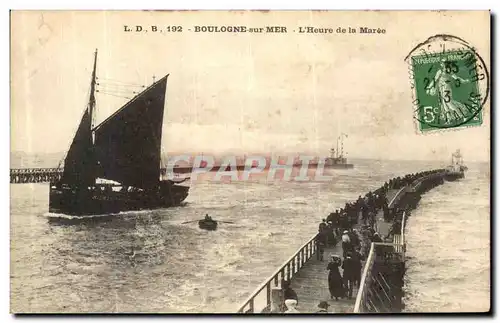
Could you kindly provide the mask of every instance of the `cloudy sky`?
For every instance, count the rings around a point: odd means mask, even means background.
[[[154,75],[158,78],[170,72],[164,123],[163,150],[167,152],[243,153],[247,152],[278,153],[304,152],[325,155],[341,132],[349,134],[344,144],[349,157],[404,159],[448,159],[451,152],[460,147],[467,160],[489,160],[489,102],[485,108],[483,126],[423,135],[417,132],[414,121],[408,66],[404,58],[415,45],[435,34],[446,33],[458,36],[472,43],[489,66],[489,16],[487,12],[464,13],[413,12],[114,12],[16,12],[12,14],[11,99],[11,150],[30,152],[61,152],[68,148],[87,102],[94,48],[99,48],[97,73],[99,77],[130,83],[150,84]],[[197,33],[187,30],[198,25],[242,25],[250,27],[285,26],[289,32],[284,34],[218,33]],[[384,35],[350,34],[297,34],[298,26],[385,28]],[[97,95],[97,122],[104,119],[125,103],[127,99]],[[182,33],[125,33],[123,25],[157,26],[164,29],[168,26],[183,26]]]

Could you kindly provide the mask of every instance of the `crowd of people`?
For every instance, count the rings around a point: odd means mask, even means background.
[[[364,198],[360,196],[355,202],[346,203],[344,207],[336,210],[328,215],[319,225],[318,234],[316,238],[317,250],[316,254],[317,260],[324,261],[324,251],[326,247],[334,247],[340,242],[342,247],[342,255],[331,255],[330,260],[327,265],[328,275],[328,286],[331,298],[337,300],[341,298],[352,299],[354,286],[359,288],[361,278],[362,262],[368,255],[372,242],[383,242],[384,240],[377,231],[376,220],[377,213],[382,209],[385,222],[393,222],[391,230],[386,238],[400,232],[402,217],[407,205],[393,206],[390,210],[387,199],[387,193],[391,190],[400,189],[412,183],[419,178],[443,171],[442,169],[409,174],[404,176],[391,179],[378,189],[367,193]],[[298,296],[291,288],[289,282],[285,282],[284,287],[285,313],[298,313]],[[328,311],[329,304],[323,300],[318,306],[318,313]],[[339,271],[343,268],[343,274]]]

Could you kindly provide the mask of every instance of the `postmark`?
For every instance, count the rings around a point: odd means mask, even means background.
[[[424,42],[416,46],[405,59],[409,65],[410,77],[413,93],[414,116],[418,130],[423,133],[435,130],[479,126],[483,123],[483,107],[489,97],[489,74],[485,63],[474,47],[464,40],[458,37],[449,35],[437,35],[431,37]]]

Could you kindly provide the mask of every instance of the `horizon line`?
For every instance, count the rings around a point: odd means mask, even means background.
[[[414,159],[402,157],[392,158],[368,157],[362,157],[350,156],[346,159],[351,160],[374,160],[397,161],[413,161],[423,162],[425,161],[432,162],[447,161],[443,158],[437,159]],[[204,155],[224,158],[230,155],[228,151],[217,153],[191,152],[185,152],[181,153],[177,152],[163,153],[161,155],[162,159],[170,155]],[[11,149],[10,154],[10,159],[14,153],[20,153],[25,154],[32,157],[35,155],[56,155],[54,154],[63,155],[67,153],[62,151],[56,152],[27,152],[18,150],[12,151]],[[299,152],[283,152],[281,153],[277,153],[274,157],[292,157],[289,155],[294,155],[313,156],[319,158],[326,158],[330,156],[322,155],[324,156],[312,154]],[[250,153],[238,154],[232,154],[236,157],[248,157],[256,155],[262,155],[266,157],[272,157],[274,156],[271,155],[275,153],[268,153],[248,152]],[[470,159],[469,162],[475,162],[490,163],[492,159],[486,160],[476,160]]]

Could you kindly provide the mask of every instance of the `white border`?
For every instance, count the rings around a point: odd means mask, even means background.
[[[9,9],[135,9],[157,8],[168,9],[333,9],[340,10],[393,9],[406,10],[415,9],[419,10],[440,9],[478,10],[491,9],[493,13],[498,13],[500,1],[486,0],[477,0],[465,2],[459,1],[449,1],[421,0],[417,2],[382,0],[373,3],[367,0],[336,1],[321,0],[295,1],[250,0],[244,1],[221,1],[185,0],[174,2],[145,0],[137,1],[122,1],[114,3],[106,0],[81,0],[77,1],[57,0],[48,0],[41,2],[34,0],[29,1],[21,0],[12,1],[7,0],[2,2],[1,18],[3,22],[0,34],[4,45],[9,42]],[[9,233],[9,191],[7,169],[10,164],[9,158],[10,148],[9,79],[7,75],[9,63],[9,50],[2,50],[2,60],[5,67],[1,97],[4,103],[0,112],[0,120],[4,121],[4,126],[0,128],[1,133],[0,138],[4,152],[0,157],[3,181],[1,198],[2,214],[2,232],[1,255],[2,263],[0,275],[1,311],[1,322],[12,322],[15,318],[9,314],[9,254],[10,250]],[[24,318],[24,320],[35,320],[45,322],[51,322],[55,320],[63,320],[82,321],[87,318],[83,317],[64,317]],[[134,317],[134,321],[145,322],[150,317]],[[96,322],[103,322],[111,317],[91,318]],[[492,78],[492,92],[496,93],[498,85]],[[180,320],[180,317],[166,317],[157,319],[164,320]],[[128,319],[125,317],[114,318],[114,321],[121,322]],[[494,123],[499,124],[499,113],[496,112]],[[348,318],[333,317],[334,321],[350,319]],[[271,319],[275,320],[288,321],[288,317]],[[497,61],[499,53],[494,53],[493,61]],[[217,316],[212,318],[203,318],[214,321],[219,319]],[[195,320],[199,317],[186,317],[187,320]],[[499,220],[497,220],[495,229],[497,233]],[[301,319],[312,320],[313,318],[302,317]],[[499,141],[495,130],[495,140]],[[495,200],[498,195],[498,190],[495,195]],[[494,107],[490,110],[494,112]]]

